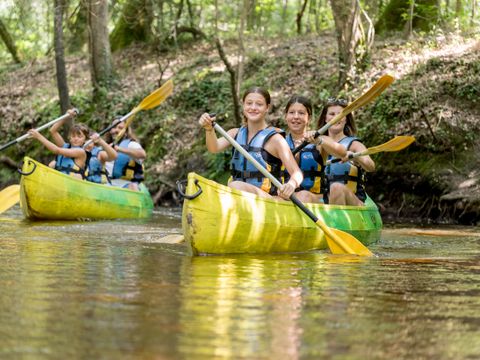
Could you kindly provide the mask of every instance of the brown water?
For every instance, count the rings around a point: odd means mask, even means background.
[[[162,244],[159,240],[163,235],[180,231],[180,215],[178,211],[162,210],[146,221],[66,222],[27,222],[22,220],[17,208],[0,216],[0,359],[98,358],[107,359],[211,359],[218,358],[275,359],[480,359],[480,229],[452,228],[427,233],[404,227],[384,230],[381,242],[370,249],[379,256],[370,259],[331,255],[325,252],[260,256],[231,256],[187,257],[183,245]]]

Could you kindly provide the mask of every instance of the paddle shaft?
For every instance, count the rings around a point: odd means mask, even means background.
[[[125,115],[121,118],[114,122],[106,128],[102,130],[98,133],[100,137],[106,133],[112,129],[112,128],[116,127],[119,123],[123,122],[132,116],[140,110],[138,108],[134,108],[132,111]],[[84,145],[83,148],[87,147],[91,142],[92,144],[93,140],[88,140]]]
[[[241,146],[220,126],[217,123],[213,122],[215,130],[218,132],[230,142],[234,148],[238,151],[249,161],[266,177],[271,181],[273,185],[280,189],[282,185],[271,173],[254,158],[252,157],[250,153]],[[299,201],[293,193],[290,197],[290,200],[315,222],[319,220],[309,209],[305,207],[303,203]]]
[[[387,75],[383,75],[368,91],[347,106],[337,115],[331,120],[322,127],[315,132],[314,139],[323,134],[332,126],[349,114],[360,107],[370,102],[381,94],[394,80],[393,76]],[[305,141],[291,152],[295,155],[304,148],[310,143]]]
[[[357,157],[375,154],[381,152],[392,152],[399,151],[405,148],[415,141],[415,138],[412,136],[397,136],[385,143],[374,147],[369,148],[360,152],[352,153],[348,155],[348,159],[350,160]],[[328,160],[327,165],[334,163],[340,162],[342,160],[339,158],[335,158],[337,159]]]
[[[362,152],[352,153],[348,155],[348,160],[362,156],[365,156],[370,154],[366,151],[364,151]],[[327,161],[326,165],[328,165],[340,162],[343,159],[339,158],[335,158]]]
[[[344,110],[327,123],[321,128],[317,130],[314,134],[314,139],[315,139],[319,136],[327,132],[328,129],[339,121],[344,117],[348,115],[352,110],[346,111],[347,108],[344,108]],[[295,155],[309,144],[309,141],[305,141],[291,152]]]
[[[49,122],[35,129],[38,131],[40,131],[53,125],[58,122],[68,118],[70,117],[70,114],[65,114],[60,117]],[[9,142],[5,144],[0,147],[0,151],[1,151],[9,147],[26,139],[30,137],[30,133],[29,135],[28,133],[21,136],[16,139]],[[79,111],[76,109],[73,110],[78,114]]]

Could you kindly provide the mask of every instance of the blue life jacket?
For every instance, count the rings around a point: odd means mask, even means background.
[[[103,149],[100,147],[94,147],[90,153],[89,160],[86,173],[86,180],[96,183],[105,183],[109,182],[106,171],[104,166],[98,158],[99,153]]]
[[[85,169],[78,166],[75,162],[73,158],[68,157],[58,154],[56,157],[55,169],[63,173],[68,175],[79,174],[85,179]],[[72,146],[68,143],[64,143],[62,148],[83,148],[78,146]]]
[[[326,177],[329,187],[331,183],[339,182],[344,183],[347,187],[351,189],[360,200],[364,202],[366,198],[365,185],[365,174],[362,168],[354,165],[349,161],[344,163],[341,162],[333,163],[327,166],[325,170]],[[348,151],[354,141],[359,141],[358,137],[345,137],[338,142],[338,143],[342,144]],[[329,159],[333,158],[330,154]]]
[[[112,179],[122,179],[130,181],[139,183],[144,180],[144,176],[143,165],[137,162],[129,156],[121,152],[118,152],[117,158],[114,163],[113,170],[111,176]],[[118,146],[122,148],[128,148],[128,144],[133,140],[130,139],[123,139]]]
[[[307,190],[313,193],[318,194],[325,193],[326,189],[326,183],[324,177],[325,162],[320,153],[317,149],[315,144],[309,144],[303,148],[296,157],[299,167],[302,171],[304,178],[298,190]],[[291,134],[287,134],[286,140],[289,146],[292,151],[296,148]],[[284,175],[284,183],[288,182],[290,175],[285,168]]]
[[[281,172],[282,163],[280,159],[276,158],[265,150],[264,146],[269,139],[274,135],[279,133],[284,136],[284,131],[273,127],[268,127],[257,132],[247,144],[248,134],[248,127],[242,126],[235,137],[236,141],[254,158],[274,176],[278,178]],[[243,181],[258,187],[268,193],[272,195],[276,194],[276,188],[272,186],[271,181],[267,178],[259,171],[239,152],[234,147],[232,153],[231,168],[232,180]]]

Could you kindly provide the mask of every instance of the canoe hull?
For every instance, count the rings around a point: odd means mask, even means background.
[[[301,252],[327,248],[326,240],[322,230],[291,202],[264,199],[249,193],[238,191],[204,178],[194,173],[189,173],[185,195],[191,196],[201,190],[201,194],[193,199],[185,198],[182,214],[182,225],[185,239],[193,254],[258,253],[291,252]],[[305,205],[329,226],[350,233],[366,245],[374,243],[380,239],[382,222],[378,209],[370,199],[367,206],[362,207],[314,204]]]
[[[153,203],[147,189],[142,185],[139,192],[101,184],[97,184],[74,178],[54,170],[26,156],[22,169],[20,196],[21,207],[25,217],[31,219],[75,220],[80,219],[106,219],[129,218],[145,218],[151,215],[153,208]]]

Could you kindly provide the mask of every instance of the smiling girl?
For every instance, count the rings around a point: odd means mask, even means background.
[[[312,108],[311,101],[303,96],[295,95],[290,98],[285,108],[285,120],[287,124],[289,132],[286,138],[288,145],[292,151],[306,140],[312,142],[303,149],[294,157],[303,173],[304,180],[296,190],[298,199],[304,202],[314,203],[323,202],[323,197],[326,190],[326,183],[324,177],[324,171],[327,158],[329,154],[339,157],[343,157],[347,154],[345,148],[327,136],[318,136],[315,140],[313,137],[313,132],[307,132],[312,115]],[[285,171],[285,181],[289,180],[289,174]]]
[[[366,150],[366,148],[355,135],[357,131],[355,122],[352,113],[348,115],[329,128],[328,133],[331,138],[338,143],[343,145],[347,151],[347,155],[343,157],[341,162],[331,164],[326,167],[326,176],[329,187],[329,192],[328,196],[330,204],[363,206],[366,198],[365,185],[365,176],[364,172],[371,172],[375,170],[375,164],[369,155],[359,157],[349,160],[348,155]],[[320,128],[340,113],[348,104],[346,100],[341,99],[329,98],[321,114],[317,125]]]
[[[83,146],[87,139],[89,134],[89,130],[87,126],[81,123],[77,123],[71,126],[68,137],[70,143],[66,143],[58,131],[67,119],[66,119],[54,124],[50,131],[54,141],[53,143],[47,139],[35,129],[31,129],[28,133],[34,138],[41,142],[47,149],[56,154],[55,169],[66,174],[83,179],[85,175],[85,165],[87,156]],[[69,109],[68,113],[71,114],[71,117],[75,116],[75,112]]]
[[[277,195],[284,199],[288,199],[303,180],[302,174],[293,156],[287,143],[282,135],[283,131],[267,125],[266,118],[271,106],[271,100],[269,92],[259,87],[254,87],[245,91],[242,101],[245,126],[231,129],[226,132],[232,137],[272,174],[278,179],[281,174],[282,163],[291,175],[287,183],[283,184],[281,188],[277,190],[265,176],[260,172],[241,154],[233,149],[231,164],[232,176],[228,185],[236,189],[253,193],[266,198],[271,198]],[[217,138],[213,125],[213,118],[207,112],[199,118],[199,124],[206,130],[206,141],[207,149],[213,153],[221,152],[232,145],[224,138]]]

